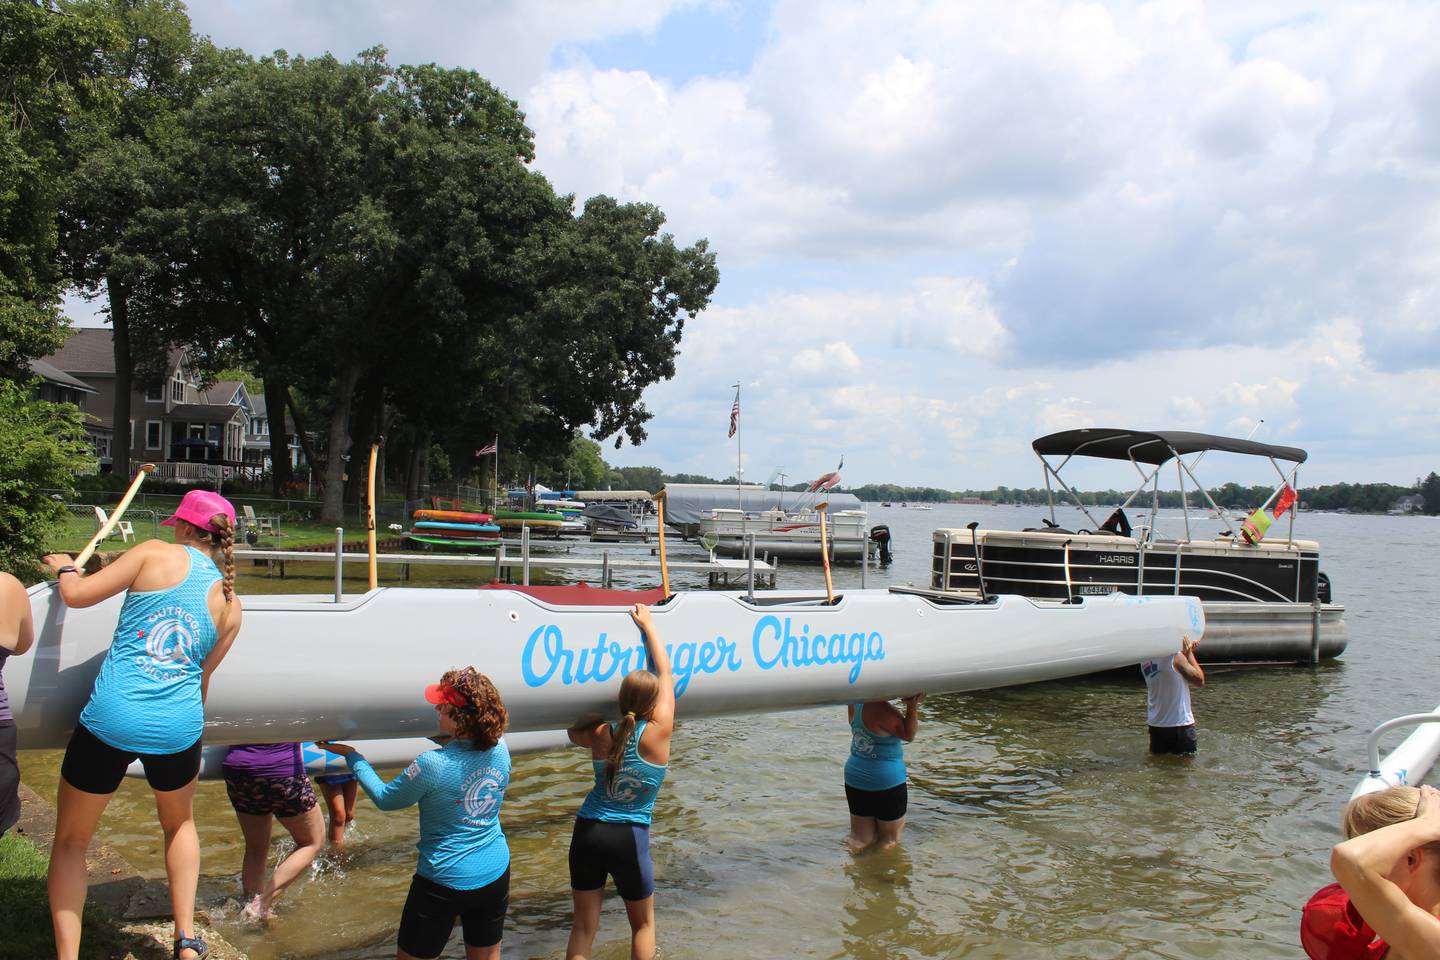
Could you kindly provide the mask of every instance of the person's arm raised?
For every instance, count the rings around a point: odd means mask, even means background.
[[[1173,663],[1177,671],[1188,680],[1198,686],[1204,686],[1206,679],[1205,674],[1195,655],[1195,650],[1198,645],[1198,641],[1194,641],[1188,635],[1183,637],[1181,651],[1175,657]]]
[[[127,550],[114,561],[93,574],[83,576],[78,573],[58,573],[63,567],[73,565],[73,558],[67,554],[47,554],[42,560],[57,574],[57,589],[67,606],[78,609],[92,606],[129,589],[139,575],[148,559],[159,555],[168,548],[163,541],[149,540]]]
[[[1407,864],[1411,870],[1435,870],[1433,859],[1438,855],[1425,845],[1440,840],[1440,791],[1427,785],[1422,787],[1416,815],[1412,820],[1396,823],[1347,840],[1333,848],[1331,860],[1332,872],[1364,919],[1398,955],[1408,957],[1428,957],[1440,955],[1440,922],[1430,913],[1414,904],[1389,876],[1396,867]]]
[[[654,623],[650,608],[644,604],[635,604],[629,612],[642,631],[651,669],[659,679],[659,691],[651,722],[662,736],[668,738],[673,730],[675,711],[674,680],[669,655]]]

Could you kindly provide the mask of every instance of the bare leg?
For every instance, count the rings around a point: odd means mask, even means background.
[[[653,895],[642,900],[634,901],[624,901],[632,933],[631,946],[631,960],[653,960],[656,950],[656,934],[654,914],[654,899]]]
[[[899,844],[905,826],[905,818],[902,817],[894,821],[876,821],[876,833],[881,849],[890,849]]]
[[[501,953],[501,944],[499,943],[488,947],[472,947],[466,944],[466,960],[499,960]]]
[[[200,850],[193,818],[192,802],[197,780],[193,779],[188,785],[172,791],[155,791],[156,807],[164,835],[166,869],[175,928],[175,938],[194,936],[195,931],[193,916],[200,862]],[[194,951],[187,950],[184,955],[192,959],[195,955]]]
[[[876,840],[877,822],[874,817],[859,817],[850,815],[850,834],[847,840],[847,844],[852,854],[858,854],[871,845]]]
[[[76,960],[79,954],[82,918],[88,891],[86,863],[86,851],[105,809],[113,794],[93,794],[78,790],[62,779],[57,793],[57,817],[47,881],[47,886],[56,943],[56,952],[58,960]]]
[[[278,893],[300,876],[311,864],[320,850],[325,838],[324,821],[317,805],[304,813],[294,817],[280,818],[280,822],[294,839],[296,847],[276,868],[262,894],[260,916],[267,917],[271,916],[273,902]]]
[[[344,788],[350,784],[332,784],[323,782],[319,785],[325,801],[329,820],[328,839],[331,845],[337,847],[343,846],[345,841],[345,826],[348,821]],[[350,806],[353,810],[353,799]]]
[[[359,786],[358,781],[352,780],[341,785],[341,791],[344,798],[345,824],[347,829],[352,828],[356,820],[355,812]]]
[[[572,897],[574,905],[574,919],[566,950],[566,960],[586,960],[592,953],[594,939],[597,933],[604,888],[590,891],[572,890]]]
[[[243,896],[247,904],[264,890],[264,883],[269,854],[272,828],[272,817],[268,815],[243,814],[236,810],[236,816],[240,826],[245,845],[241,872]]]

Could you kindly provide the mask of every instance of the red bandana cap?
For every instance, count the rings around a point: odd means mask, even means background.
[[[1377,940],[1375,932],[1360,915],[1339,883],[1333,883],[1321,889],[1312,896],[1303,909],[1300,931],[1301,946],[1312,960],[1379,960],[1389,947],[1383,940]]]
[[[426,686],[424,694],[426,701],[434,705],[445,704],[462,708],[470,705],[466,697],[454,687],[443,683],[437,683]]]

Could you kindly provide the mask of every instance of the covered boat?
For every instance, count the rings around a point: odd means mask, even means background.
[[[434,714],[420,692],[446,669],[471,664],[484,671],[502,692],[515,732],[556,730],[611,711],[623,675],[645,664],[643,642],[626,609],[635,600],[655,600],[654,619],[672,655],[680,717],[775,711],[906,695],[983,689],[1092,673],[1175,653],[1183,635],[1201,635],[1205,620],[1199,602],[1186,598],[1094,597],[1067,604],[1006,595],[978,603],[911,590],[859,590],[829,597],[811,592],[636,594],[573,588],[429,589],[389,587],[338,600],[321,595],[244,597],[245,623],[238,640],[208,688],[206,743],[414,737],[434,732]],[[116,626],[121,596],[84,609],[68,609],[49,582],[29,589],[38,642],[28,656],[11,659],[5,677],[21,743],[28,748],[63,747],[90,691]]]
[[[1320,570],[1319,543],[1294,538],[1295,509],[1289,509],[1286,532],[1264,537],[1256,524],[1279,524],[1266,509],[1276,502],[1279,515],[1294,503],[1297,469],[1308,458],[1304,449],[1191,432],[1082,429],[1047,435],[1031,445],[1044,466],[1050,517],[1038,528],[1007,530],[968,528],[936,530],[934,534],[931,586],[936,590],[980,597],[990,593],[1015,593],[1036,598],[1067,600],[1117,593],[1148,596],[1194,596],[1204,602],[1208,627],[1199,656],[1206,661],[1301,660],[1339,655],[1349,641],[1343,606],[1331,602],[1330,582]],[[1192,472],[1200,457],[1212,450],[1266,458],[1280,477],[1271,498],[1241,524],[1217,504]],[[1102,522],[1061,477],[1061,471],[1076,456],[1129,461],[1142,478],[1138,488],[1118,509],[1104,511]],[[1182,494],[1184,536],[1162,536],[1157,529],[1160,468],[1174,460]],[[1197,497],[1226,528],[1218,537],[1191,538],[1190,496]],[[1073,531],[1056,522],[1054,482],[1078,508],[1089,524]],[[1133,526],[1125,511],[1144,498],[1149,493],[1149,521]]]

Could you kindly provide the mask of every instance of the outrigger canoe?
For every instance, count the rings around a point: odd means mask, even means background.
[[[646,663],[642,638],[626,610],[633,594],[573,588],[440,589],[385,587],[338,601],[324,595],[244,597],[245,626],[208,689],[205,734],[207,744],[335,739],[383,739],[421,736],[434,732],[434,711],[419,694],[446,669],[473,664],[488,675],[503,695],[514,732],[556,730],[612,711],[622,676]],[[684,718],[777,711],[910,695],[977,690],[1093,673],[1173,654],[1184,636],[1203,634],[1203,608],[1194,598],[1085,597],[1072,604],[1001,595],[983,603],[947,601],[942,595],[899,589],[847,591],[828,602],[823,594],[772,592],[750,600],[741,592],[682,592],[654,605],[654,619],[673,660],[679,715]],[[20,743],[27,748],[56,748],[65,745],[110,643],[122,602],[121,595],[85,609],[68,609],[50,582],[28,590],[38,639],[31,654],[9,660],[5,678]],[[163,661],[185,656],[183,629],[155,655]]]
[[[405,535],[406,539],[412,542],[432,546],[452,547],[459,549],[491,549],[501,546],[501,540],[490,537],[485,538],[475,537],[436,535],[413,530]]]

